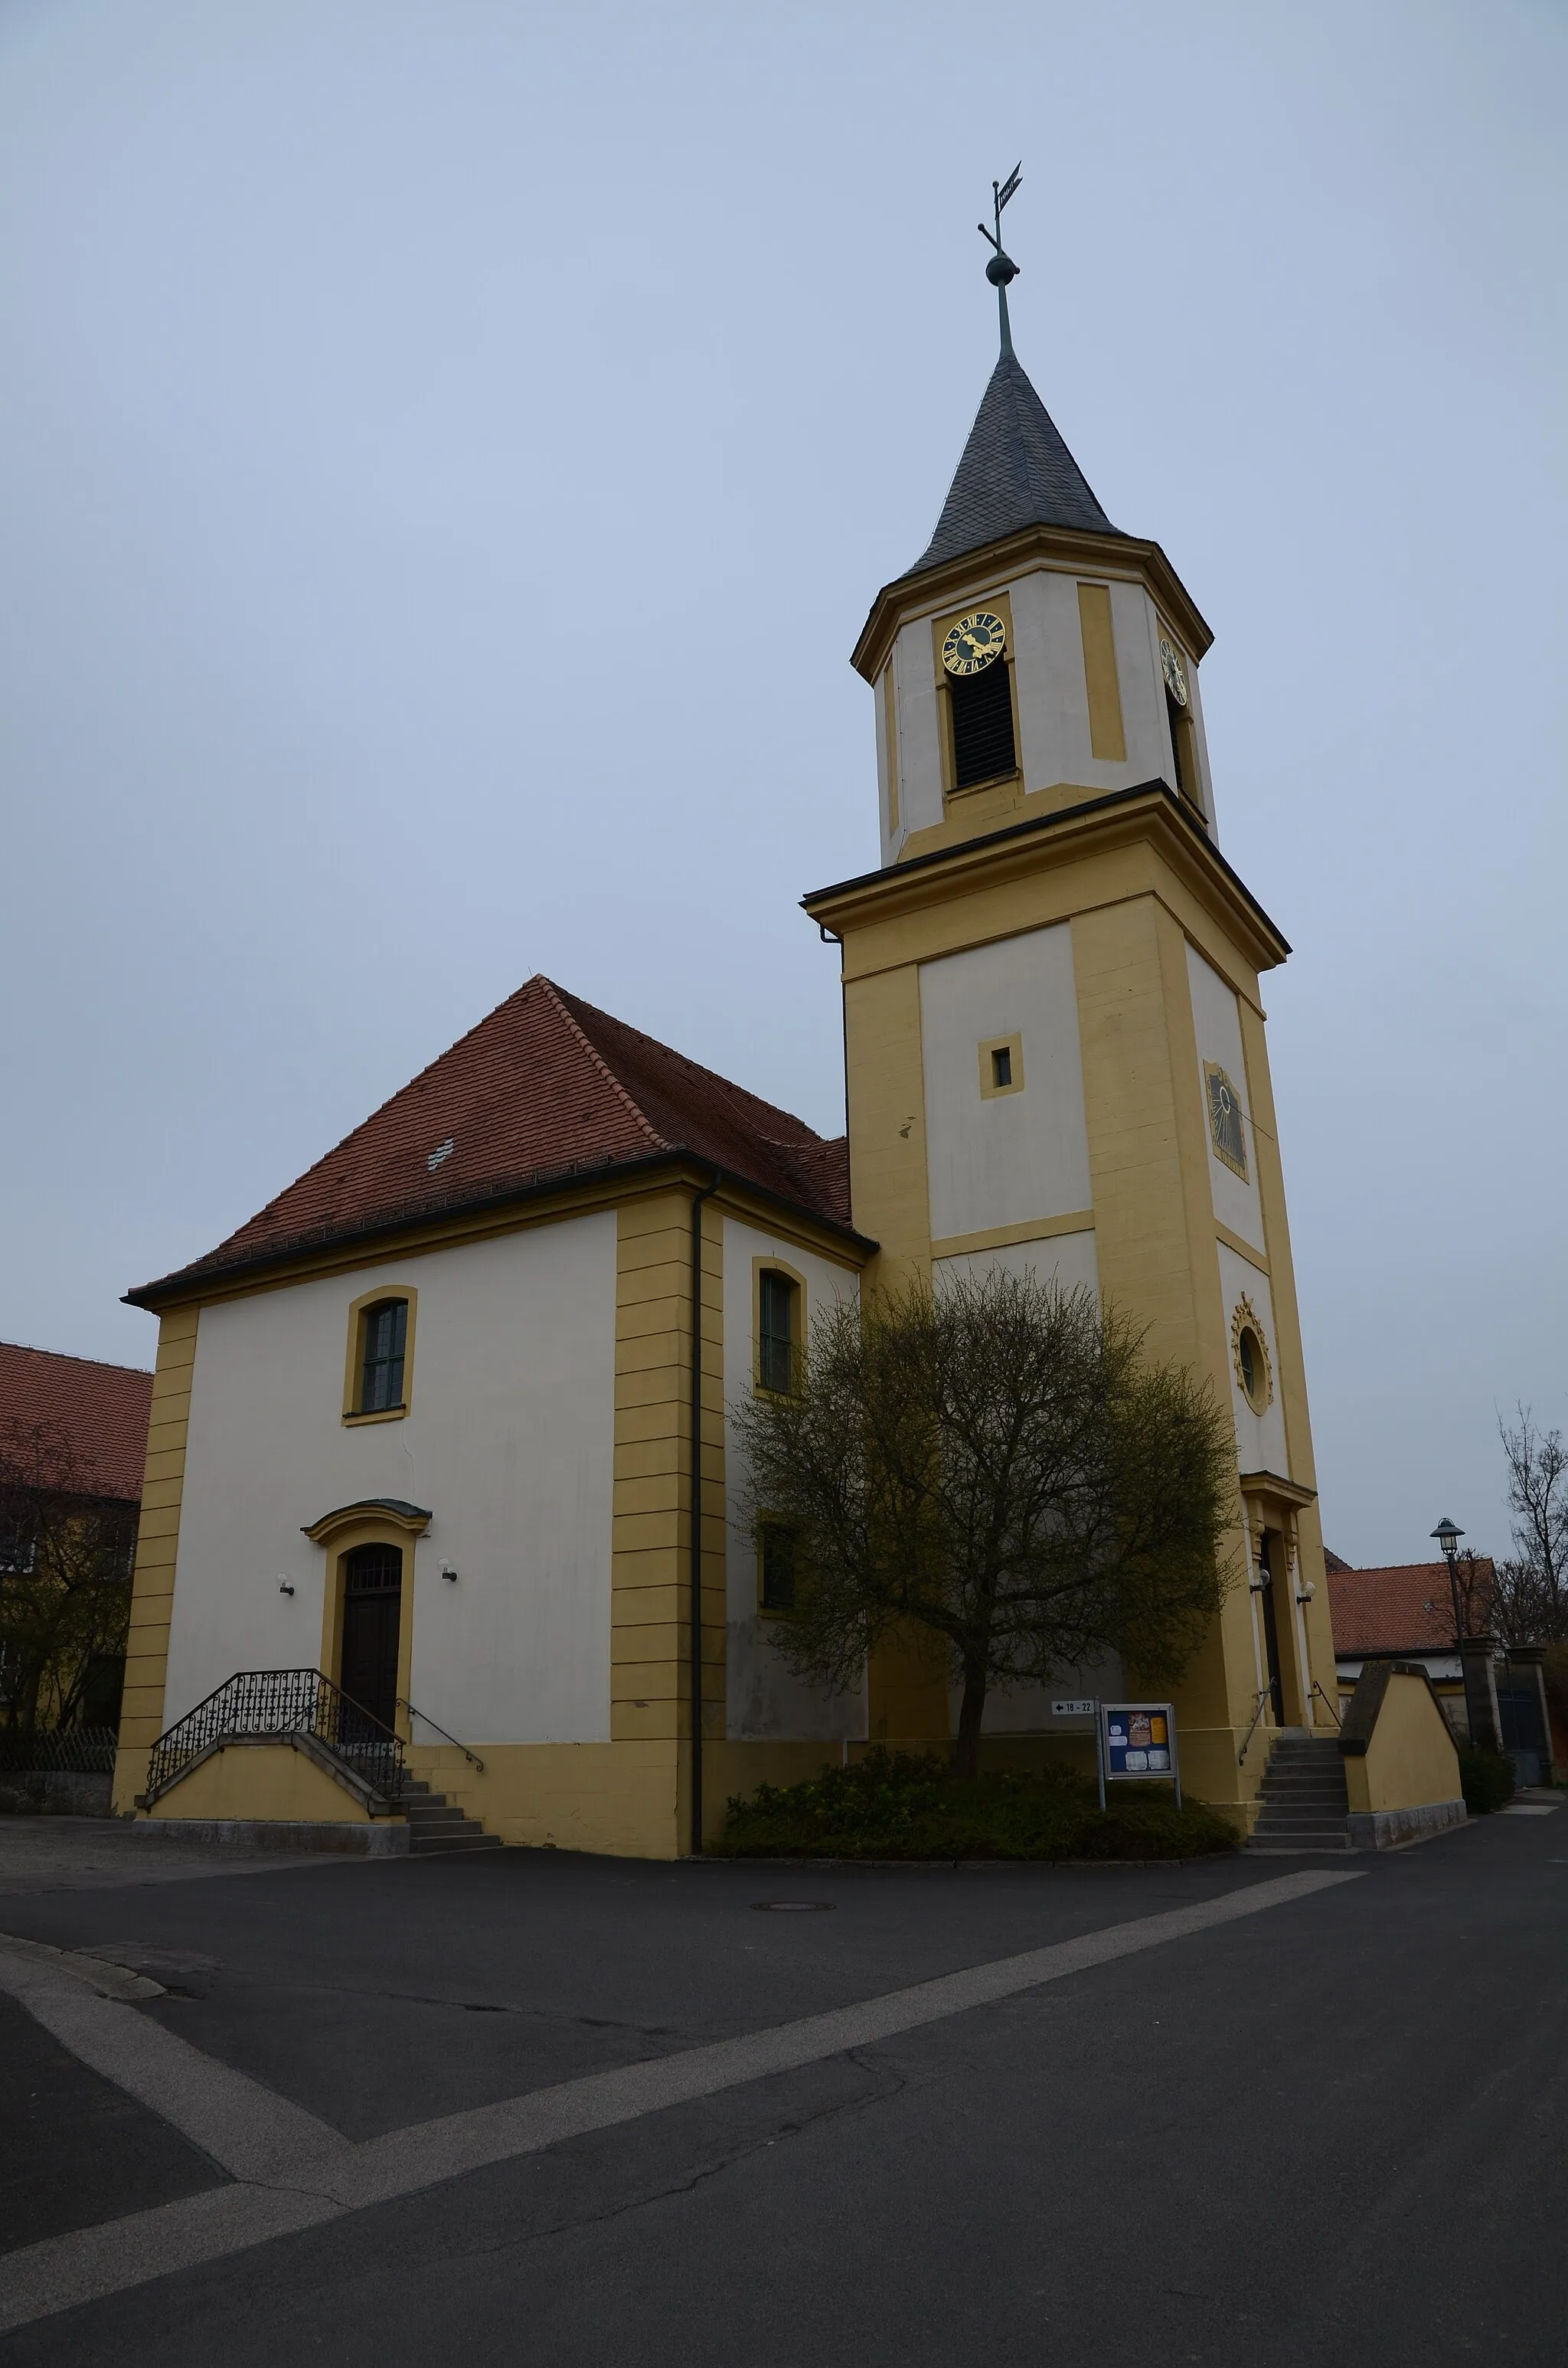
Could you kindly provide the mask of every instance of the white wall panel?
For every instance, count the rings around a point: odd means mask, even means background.
[[[1195,1085],[1201,1100],[1214,1212],[1219,1220],[1261,1252],[1267,1249],[1257,1178],[1257,1148],[1250,1110],[1250,1097],[1237,999],[1233,989],[1189,942],[1187,947],[1187,962],[1199,1067]],[[1248,1174],[1244,1180],[1214,1151],[1203,1068],[1205,1061],[1222,1066],[1241,1099]]]
[[[1278,1354],[1268,1278],[1223,1244],[1218,1246],[1226,1330],[1226,1345],[1241,1471],[1268,1471],[1290,1479],[1282,1404],[1279,1392]],[[1244,1294],[1264,1334],[1272,1369],[1272,1396],[1263,1414],[1256,1415],[1244,1394],[1231,1357],[1231,1334],[1234,1313]]]
[[[949,1278],[979,1277],[994,1268],[1017,1274],[1031,1274],[1042,1282],[1058,1281],[1065,1292],[1085,1287],[1098,1294],[1096,1239],[1093,1230],[1083,1231],[976,1252],[961,1253],[933,1261],[933,1283],[938,1291]]]
[[[935,677],[929,617],[906,622],[897,636],[894,657],[900,766],[900,806],[902,832],[906,833],[939,824],[943,818],[942,768],[937,687]]]
[[[1090,1205],[1089,1167],[1070,926],[1062,924],[921,965],[920,979],[931,1228],[934,1239],[1071,1213]],[[1021,1034],[1024,1090],[988,1098],[982,1095],[978,1049],[984,1040]]]
[[[165,1704],[171,1721],[237,1669],[317,1665],[329,1555],[300,1533],[331,1509],[368,1497],[401,1497],[433,1509],[431,1533],[405,1549],[403,1620],[413,1619],[412,1700],[466,1742],[608,1739],[617,1221],[608,1212],[428,1254],[206,1308],[199,1326]],[[346,1429],[340,1417],[349,1305],[369,1292],[402,1284],[418,1290],[411,1410],[405,1420]],[[456,1585],[439,1577],[442,1559],[460,1573]]]

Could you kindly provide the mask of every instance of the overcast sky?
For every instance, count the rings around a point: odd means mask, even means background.
[[[1550,0],[1158,5],[529,6],[508,0],[2,0],[0,15],[0,293],[7,424],[0,439],[0,780],[5,785],[3,1338],[150,1364],[155,1327],[118,1294],[210,1248],[536,970],[836,1133],[843,1081],[836,968],[796,898],[876,862],[872,699],[846,662],[870,598],[927,539],[994,354],[994,308],[974,226],[993,178],[1024,159],[1009,226],[1018,352],[1109,515],[1163,543],[1218,635],[1203,680],[1223,847],[1298,951],[1266,985],[1327,1540],[1353,1561],[1417,1560],[1444,1512],[1486,1550],[1506,1537],[1494,1409],[1522,1397],[1568,1425],[1564,1269],[1564,281],[1568,12]]]

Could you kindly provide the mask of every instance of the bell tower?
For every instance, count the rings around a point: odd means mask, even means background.
[[[1013,350],[1006,293],[1018,270],[1001,245],[1002,211],[1019,185],[1017,171],[994,190],[987,275],[997,290],[1001,347],[929,545],[875,598],[852,660],[874,692],[881,858],[878,871],[812,894],[805,908],[842,945],[853,1223],[881,1246],[869,1281],[960,1272],[998,1262],[1097,1288],[1147,1330],[1151,1352],[1186,1363],[1233,1407],[1236,1432],[1235,1562],[1246,1570],[1177,1692],[1185,1781],[1249,1825],[1269,1726],[1332,1728],[1335,1678],[1283,1182],[1269,1079],[1260,976],[1287,959],[1285,938],[1221,854],[1199,678],[1211,632],[1160,546],[1112,525]],[[915,1744],[948,1734],[946,1679],[895,1656],[871,1673],[872,1736]],[[987,1732],[1051,1729],[1049,1705],[999,1698],[988,1710]]]

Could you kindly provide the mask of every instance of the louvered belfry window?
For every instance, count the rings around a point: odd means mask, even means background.
[[[949,677],[948,688],[951,712],[955,788],[963,790],[1013,771],[1017,766],[1008,666],[1004,657],[969,677]]]
[[[403,1405],[408,1302],[399,1299],[380,1303],[367,1310],[363,1319],[364,1339],[360,1411],[368,1413],[390,1410]]]

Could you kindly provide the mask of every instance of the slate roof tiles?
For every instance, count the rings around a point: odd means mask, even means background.
[[[1011,352],[1000,356],[986,389],[931,541],[909,573],[915,575],[1036,524],[1108,534],[1117,532],[1082,473],[1022,366]]]

